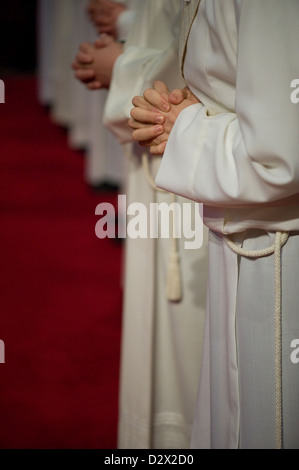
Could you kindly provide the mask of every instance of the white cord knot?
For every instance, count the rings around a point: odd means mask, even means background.
[[[282,322],[281,299],[281,250],[289,238],[289,232],[283,232],[277,231],[275,237],[275,243],[271,246],[265,249],[259,250],[246,250],[236,244],[227,237],[225,240],[230,249],[237,254],[249,258],[259,258],[274,254],[274,271],[275,293],[275,360],[276,404],[276,429],[275,433],[276,437],[276,449],[283,449],[283,428],[282,405]]]
[[[177,241],[172,232],[171,251],[169,257],[166,292],[167,300],[174,302],[179,302],[182,298],[182,280],[179,254]],[[174,194],[159,188],[156,185],[153,177],[150,171],[147,151],[142,154],[142,163],[145,176],[150,187],[156,192],[167,193],[172,195],[173,203],[176,199],[176,195]],[[173,223],[174,227],[176,222],[175,217],[175,209],[173,215],[174,218]]]

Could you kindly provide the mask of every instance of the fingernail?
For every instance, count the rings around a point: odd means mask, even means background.
[[[156,126],[156,131],[159,132],[163,132],[163,126]]]
[[[163,123],[164,121],[164,117],[160,115],[158,115],[155,117],[155,121],[158,123]]]
[[[168,104],[164,103],[162,106],[162,109],[165,111],[169,111],[170,108]]]

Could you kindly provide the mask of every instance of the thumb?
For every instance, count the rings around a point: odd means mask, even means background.
[[[114,38],[112,36],[105,33],[102,33],[99,37],[95,42],[94,45],[96,48],[100,48],[105,47],[114,42]]]
[[[165,83],[159,80],[158,80],[154,82],[154,89],[165,98],[167,99],[168,98],[169,90]]]
[[[92,50],[93,46],[92,44],[88,42],[85,42],[80,45],[79,50],[80,51],[87,54]]]
[[[78,62],[82,65],[87,65],[92,63],[93,61],[93,57],[86,53],[80,52],[79,52],[76,57],[77,61]]]
[[[187,92],[183,89],[175,89],[170,93],[168,98],[170,103],[173,104],[178,104],[182,103],[183,100],[187,98]]]

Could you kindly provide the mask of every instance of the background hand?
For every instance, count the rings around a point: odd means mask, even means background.
[[[120,14],[125,11],[127,7],[121,3],[109,0],[90,0],[87,11],[91,19],[95,25],[99,33],[106,33],[113,36],[117,40],[117,20]]]
[[[75,77],[82,82],[86,84],[87,88],[94,90],[102,88],[109,88],[115,61],[123,51],[123,45],[108,37],[103,38],[99,38],[95,45],[89,43],[85,43],[81,45],[78,53],[72,66],[75,71]]]

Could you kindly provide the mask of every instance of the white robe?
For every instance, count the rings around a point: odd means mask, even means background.
[[[169,239],[146,238],[133,240],[127,237],[126,248],[121,366],[121,375],[119,409],[119,448],[189,448],[199,372],[205,311],[205,290],[207,275],[207,231],[205,230],[203,247],[198,250],[183,250],[184,239],[180,240],[180,251],[183,292],[183,299],[176,304],[166,300],[166,274],[171,243]],[[182,82],[179,74],[177,56],[177,44],[180,0],[139,0],[135,25],[130,32],[124,53],[116,62],[105,110],[105,123],[117,136],[120,142],[126,143],[129,162],[127,185],[127,203],[142,202],[148,209],[151,202],[172,202],[172,195],[158,193],[149,186],[141,162],[142,147],[131,144],[131,132],[127,122],[132,105],[133,96],[142,94],[145,88],[152,86],[155,79],[164,78],[173,86],[181,86]],[[154,177],[161,160],[156,158],[150,165]],[[189,201],[179,198],[180,203]]]
[[[73,79],[73,72],[70,65],[74,57],[73,42],[72,44],[73,34],[74,10],[74,0],[54,0],[53,51],[54,56],[53,69],[54,83],[53,90],[54,94],[51,109],[51,116],[53,121],[58,124],[67,127],[71,124],[72,120],[71,109],[71,93],[70,84]]]
[[[226,244],[225,234],[232,234],[237,244],[251,250],[266,248],[273,243],[275,231],[290,231],[290,236],[281,254],[282,324],[282,378],[283,448],[299,448],[299,369],[291,360],[291,342],[299,336],[298,310],[299,200],[298,194],[299,180],[299,106],[291,101],[291,82],[299,76],[298,48],[299,28],[299,4],[297,0],[282,2],[275,0],[202,0],[190,32],[184,67],[185,80],[201,103],[189,107],[179,115],[169,139],[156,180],[158,186],[204,203],[204,219],[210,230],[209,255],[210,259],[208,308],[202,367],[192,441],[192,448],[250,448],[274,448],[276,444],[275,344],[274,305],[274,256],[252,259],[234,254]]]
[[[104,182],[115,184],[122,188],[125,180],[125,175],[126,171],[122,148],[111,131],[104,126],[103,121],[103,116],[105,104],[107,97],[107,90],[104,89],[92,92],[89,91],[89,95],[87,103],[89,114],[89,120],[90,122],[87,135],[88,139],[88,143],[86,153],[85,179],[90,185],[95,186]],[[127,36],[130,26],[130,21],[132,21],[132,14],[131,6],[132,0],[121,0],[121,3],[125,3],[128,8],[118,19],[118,29],[119,39],[124,40]],[[87,35],[84,41],[89,40],[94,43]],[[86,13],[82,8],[82,16]],[[95,35],[95,30],[94,26],[90,24],[93,29]]]
[[[124,179],[124,171],[122,149],[112,133],[104,126],[102,120],[107,91],[101,90],[92,92],[75,78],[71,65],[81,43],[86,42],[94,42],[98,36],[94,26],[87,16],[86,9],[87,4],[86,0],[39,0],[38,19],[38,61],[39,99],[41,103],[51,106],[51,118],[58,124],[68,128],[68,141],[71,148],[86,150],[84,178],[87,183],[94,186],[107,181],[122,186]],[[125,36],[125,26],[129,25],[126,20],[124,25],[119,21],[120,33]]]
[[[44,0],[39,0],[38,5],[38,22],[37,26],[38,38],[37,51],[38,73],[38,98],[40,103],[44,105],[49,105],[53,102],[54,92],[53,88],[54,84],[53,72],[54,62],[53,39],[54,35],[54,1]]]

